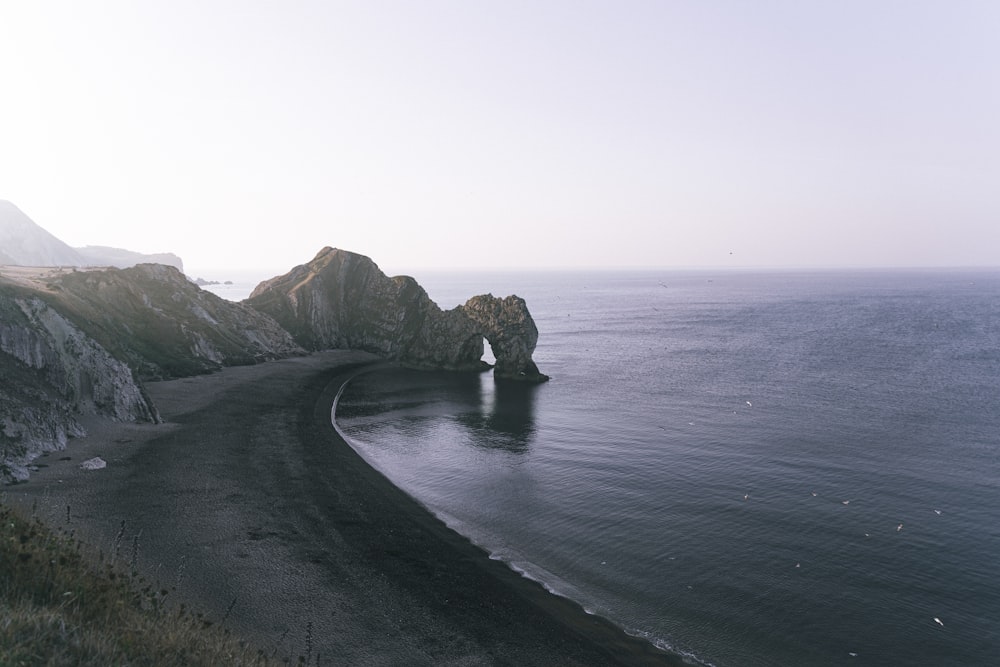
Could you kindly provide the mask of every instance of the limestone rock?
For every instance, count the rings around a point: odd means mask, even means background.
[[[489,340],[497,359],[496,374],[498,378],[540,381],[549,379],[539,372],[531,357],[537,341],[538,332],[523,300],[515,296],[499,299],[487,295],[473,298],[468,304],[443,312],[410,276],[388,277],[368,257],[328,247],[321,250],[311,262],[296,267],[288,273],[260,284],[245,303],[271,316],[292,335],[298,344],[309,350],[340,348],[362,349],[413,367],[453,370],[483,370],[483,339]]]
[[[142,265],[128,269],[40,273],[30,281],[0,278],[0,480],[15,481],[27,478],[29,462],[44,452],[64,449],[70,438],[86,435],[79,418],[89,414],[117,421],[158,421],[160,417],[141,384],[143,379],[175,377],[209,372],[225,365],[249,364],[266,359],[304,353],[273,319],[242,304],[228,302],[191,284],[176,268],[159,265]]]
[[[310,263],[295,267],[288,273],[260,284],[244,303],[272,317],[292,335],[297,343],[308,350],[339,348],[361,349],[397,358],[415,333],[421,319],[437,308],[424,291],[411,277],[388,278],[368,257],[326,247]]]
[[[27,477],[27,464],[41,453],[64,449],[69,438],[83,436],[85,432],[78,419],[80,415],[96,415],[117,421],[159,421],[159,415],[130,368],[38,296],[0,284],[0,369],[4,381],[0,385],[0,479],[22,480]]]
[[[538,330],[523,298],[513,295],[500,299],[488,294],[473,297],[459,308],[478,328],[482,335],[490,344],[497,361],[494,372],[495,377],[535,381],[543,381],[549,378],[540,373],[532,358],[538,337]]]
[[[84,470],[99,470],[107,467],[107,462],[100,457],[94,457],[83,462],[78,466]]]

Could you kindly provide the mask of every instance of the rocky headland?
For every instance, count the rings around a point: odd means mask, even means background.
[[[261,283],[244,303],[271,316],[289,332],[297,343],[307,350],[354,349],[371,352],[414,368],[457,370],[483,370],[484,339],[489,341],[497,360],[494,372],[497,378],[539,382],[549,379],[539,372],[531,357],[539,334],[523,299],[513,295],[502,299],[487,295],[474,296],[465,305],[446,311],[441,310],[413,278],[406,276],[388,277],[368,257],[328,247],[321,250],[311,262],[296,267],[287,274]]]
[[[369,257],[325,247],[309,262],[259,285],[247,301],[230,302],[198,287],[175,267],[159,264],[87,270],[0,270],[0,434],[0,478],[7,481],[26,479],[31,461],[42,453],[64,449],[69,439],[85,435],[82,417],[92,416],[118,422],[157,422],[160,416],[143,383],[210,373],[218,369],[336,349],[362,350],[413,368],[482,372],[490,367],[482,361],[485,338],[496,354],[495,377],[499,380],[546,381],[531,358],[539,334],[523,299],[513,297],[474,296],[465,305],[443,312],[411,277],[387,277]]]

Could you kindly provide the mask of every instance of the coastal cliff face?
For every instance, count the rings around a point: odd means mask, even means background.
[[[262,360],[303,353],[287,333],[269,317],[246,306],[224,300],[193,285],[172,266],[142,265],[133,268],[89,271],[50,271],[33,275],[29,281],[0,278],[0,442],[0,481],[25,479],[30,461],[44,452],[64,449],[69,438],[86,435],[79,417],[90,414],[117,421],[158,422],[159,415],[143,389],[142,380],[178,377],[208,372],[226,365],[252,364]]]
[[[497,360],[495,374],[497,378],[542,381],[549,379],[540,373],[531,358],[539,334],[523,300],[515,296],[499,299],[488,295],[475,297],[463,306],[443,312],[411,277],[387,277],[369,257],[329,247],[321,250],[311,262],[259,285],[245,303],[271,316],[292,334],[298,344],[309,350],[344,348],[365,350],[413,367],[455,370],[483,370],[483,339],[489,340]]]
[[[27,464],[42,452],[65,449],[68,438],[86,435],[77,416],[93,414],[117,421],[159,421],[158,413],[133,375],[132,370],[37,296],[26,295],[17,290],[0,289],[0,366],[5,381],[0,385],[0,478],[24,479],[27,475]]]
[[[367,257],[326,247],[309,263],[295,267],[289,273],[261,283],[244,303],[261,312],[269,314],[293,336],[297,343],[309,350],[340,348],[361,349],[396,358],[415,328],[414,324],[429,310],[436,307],[420,286],[410,278],[389,278]]]

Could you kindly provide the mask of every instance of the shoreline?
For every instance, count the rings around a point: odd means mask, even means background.
[[[90,435],[34,463],[43,465],[27,482],[3,488],[8,503],[35,510],[51,526],[74,531],[92,550],[131,565],[148,580],[173,588],[172,597],[278,657],[314,654],[336,664],[445,665],[681,665],[686,663],[521,575],[452,529],[368,464],[339,434],[330,421],[335,396],[353,373],[378,361],[364,352],[334,351],[148,385],[166,424],[88,424]],[[81,471],[78,463],[99,454],[109,462],[105,470]]]

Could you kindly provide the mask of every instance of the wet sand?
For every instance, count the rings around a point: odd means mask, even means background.
[[[520,576],[453,531],[366,464],[336,432],[329,420],[332,401],[346,378],[376,358],[361,352],[337,351],[227,370],[215,374],[147,385],[166,423],[158,425],[89,423],[89,436],[72,442],[67,450],[44,457],[28,482],[2,488],[7,501],[32,509],[51,525],[74,531],[88,547],[172,591],[168,597],[199,611],[276,658],[309,656],[311,665],[678,665],[683,663]],[[78,464],[97,455],[109,462],[104,470],[85,471]]]

